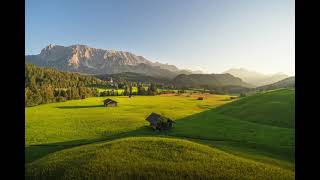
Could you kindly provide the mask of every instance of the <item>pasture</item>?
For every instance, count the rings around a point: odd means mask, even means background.
[[[231,99],[226,95],[208,95],[204,101],[197,101],[195,95],[190,97],[183,96],[172,96],[164,95],[162,96],[137,96],[130,98],[126,96],[104,97],[94,97],[81,100],[75,100],[59,103],[46,104],[33,107],[29,107],[25,109],[26,119],[25,123],[26,135],[26,145],[51,143],[84,139],[97,138],[135,130],[149,124],[144,119],[152,112],[156,112],[175,119],[179,119],[226,103]],[[107,108],[103,106],[103,100],[107,98],[112,98],[118,102],[118,107],[112,108]]]
[[[205,164],[219,163],[221,174],[217,173],[216,167],[211,167],[200,172],[190,172],[190,178],[202,177],[206,178],[221,177],[229,173],[239,176],[239,172],[253,171],[247,173],[247,179],[265,178],[267,173],[272,177],[274,172],[274,178],[285,179],[294,179],[294,134],[294,109],[295,105],[294,98],[294,89],[281,89],[232,100],[228,95],[195,94],[148,96],[136,96],[132,98],[125,96],[108,97],[118,101],[118,107],[112,108],[105,108],[102,102],[106,97],[97,97],[58,103],[47,104],[26,108],[26,160],[29,177],[40,177],[39,172],[43,172],[55,174],[59,171],[59,166],[66,167],[79,161],[87,162],[89,157],[96,157],[91,160],[98,164],[89,170],[89,162],[80,167],[91,173],[99,171],[101,165],[112,169],[109,174],[99,174],[99,177],[117,176],[121,172],[120,167],[121,163],[117,164],[116,160],[125,162],[134,159],[138,163],[128,164],[128,169],[121,173],[135,177],[150,178],[160,176],[162,170],[166,172],[164,177],[176,177],[195,167],[202,169],[201,161]],[[173,119],[177,122],[172,130],[165,132],[152,131],[148,126],[148,122],[144,119],[152,112],[157,112]],[[190,166],[183,166],[178,160],[185,161],[184,157],[177,156],[177,162],[172,162],[165,158],[161,159],[164,154],[157,149],[166,149],[173,152],[180,148],[179,152],[190,154]],[[166,161],[164,165],[154,173],[148,174],[137,174],[137,169],[144,169],[152,163],[157,164],[164,163],[161,161]],[[165,147],[154,145],[155,149],[141,150],[142,145],[146,147],[156,141],[163,143]],[[207,159],[201,159],[202,148],[208,149],[208,154],[213,154]],[[80,172],[72,168],[64,175],[71,177]],[[230,157],[230,165],[221,163],[224,156]],[[132,149],[120,148],[121,144],[128,141],[133,143],[127,143]],[[102,160],[106,156],[115,158],[110,163]],[[122,158],[121,153],[129,154],[134,153],[126,158]],[[80,153],[79,156],[68,156],[69,153]],[[118,154],[112,147],[118,147],[118,143],[120,149]],[[204,100],[195,100],[200,96],[205,96]],[[122,140],[122,138],[135,136],[136,138]],[[242,171],[232,170],[233,165]],[[154,160],[148,159],[149,155],[156,158]],[[278,118],[279,108],[282,114]],[[260,175],[253,176],[254,171]],[[90,176],[90,174],[83,174],[83,176]],[[194,147],[201,148],[196,151]],[[216,172],[215,176],[209,175]],[[164,141],[161,137],[166,137]],[[239,163],[244,167],[239,167]],[[258,167],[263,167],[260,171]]]

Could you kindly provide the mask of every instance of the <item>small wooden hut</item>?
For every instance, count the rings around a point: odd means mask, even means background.
[[[168,130],[172,128],[174,121],[169,118],[163,116],[153,112],[153,113],[150,114],[146,119],[149,123],[150,121],[150,127],[152,127],[155,131],[156,129],[161,131],[164,130]]]
[[[104,106],[107,107],[113,107],[117,106],[117,102],[113,100],[108,98],[109,99],[104,100],[103,103],[104,101]]]

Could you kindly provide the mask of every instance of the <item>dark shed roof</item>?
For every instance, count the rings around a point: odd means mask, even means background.
[[[153,112],[154,113],[152,113],[145,119],[148,121],[153,124],[157,124],[157,120],[162,116],[158,114]]]
[[[112,103],[117,103],[117,102],[109,98],[103,101],[105,102],[103,103],[107,104],[111,103],[114,102]]]

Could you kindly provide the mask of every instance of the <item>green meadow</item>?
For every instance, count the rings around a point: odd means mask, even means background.
[[[123,96],[108,97],[118,101],[118,107],[110,108],[104,107],[102,102],[105,98],[100,97],[41,105],[25,108],[26,118],[26,177],[33,179],[45,179],[44,174],[57,179],[74,179],[78,177],[108,179],[119,177],[130,177],[136,179],[200,179],[225,178],[236,179],[240,177],[244,179],[294,179],[295,164],[294,153],[295,146],[294,139],[295,134],[294,127],[295,90],[291,89],[281,89],[277,90],[254,94],[247,97],[231,100],[229,95],[212,95],[206,94],[204,100],[195,100],[199,95],[186,95],[137,96],[130,98]],[[166,132],[152,131],[148,126],[148,122],[144,120],[152,111],[173,118],[176,122],[174,128]]]
[[[156,112],[172,118],[178,120],[184,117],[227,103],[230,98],[224,95],[209,96],[205,101],[198,101],[195,97],[177,96],[137,96],[130,98],[126,96],[104,97],[96,97],[79,100],[72,100],[67,102],[46,104],[33,107],[29,107],[25,109],[26,119],[25,123],[26,129],[26,145],[60,142],[83,139],[104,137],[124,132],[132,131],[149,124],[145,119],[151,112]],[[118,107],[114,108],[107,108],[103,106],[103,100],[107,98],[112,98],[118,102]]]

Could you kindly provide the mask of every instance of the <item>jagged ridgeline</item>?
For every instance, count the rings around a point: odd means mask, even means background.
[[[175,65],[164,64],[157,62],[153,62],[147,59],[142,56],[139,56],[129,52],[102,49],[92,48],[85,45],[72,45],[67,47],[58,45],[51,45],[51,44],[43,49],[40,54],[36,55],[26,55],[26,62],[34,64],[38,66],[47,67],[53,67],[59,70],[67,71],[78,72],[89,74],[115,74],[125,72],[132,72],[142,74],[149,76],[167,78],[174,78],[176,75],[184,73],[185,74],[189,74],[193,72],[189,70],[178,69]]]
[[[59,102],[72,99],[78,99],[87,97],[92,96],[98,96],[97,89],[91,87],[103,86],[107,85],[107,82],[96,78],[92,76],[83,75],[76,73],[65,72],[59,71],[53,68],[40,68],[34,65],[29,64],[25,64],[25,106],[32,106],[45,103],[55,102]]]

